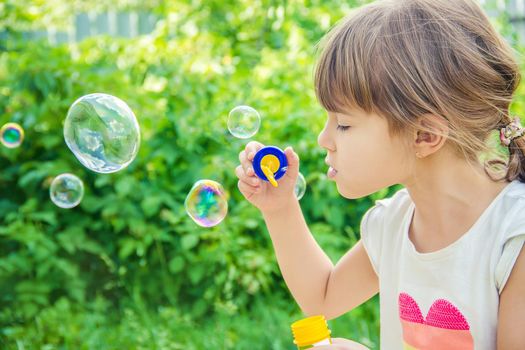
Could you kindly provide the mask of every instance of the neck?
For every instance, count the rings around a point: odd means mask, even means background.
[[[414,176],[404,183],[415,205],[416,209],[411,227],[413,237],[417,241],[418,237],[426,242],[434,242],[436,247],[451,242],[458,238],[470,228],[488,206],[507,184],[507,182],[495,182],[486,175],[481,165],[474,165],[444,152],[437,152],[442,153],[420,160],[415,166]]]

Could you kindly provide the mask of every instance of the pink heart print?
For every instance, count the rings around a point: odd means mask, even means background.
[[[400,293],[398,300],[399,312],[403,330],[404,346],[404,350],[474,350],[473,338],[470,332],[470,327],[466,319],[456,306],[444,299],[439,299],[435,301],[430,308],[426,318],[424,318],[416,301],[408,293]]]

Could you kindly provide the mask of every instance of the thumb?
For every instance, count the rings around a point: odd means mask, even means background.
[[[288,176],[292,179],[294,180],[297,178],[299,171],[299,156],[294,151],[292,147],[288,147],[284,150],[288,163],[288,168],[286,174]]]

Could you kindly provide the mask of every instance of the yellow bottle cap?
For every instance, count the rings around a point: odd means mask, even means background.
[[[292,332],[294,337],[294,343],[300,347],[304,346],[311,345],[325,339],[330,339],[331,332],[328,327],[325,317],[321,315],[309,317],[295,322],[291,325]]]

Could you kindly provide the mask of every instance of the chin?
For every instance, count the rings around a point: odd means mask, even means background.
[[[368,188],[366,188],[362,186],[344,186],[337,184],[337,188],[339,193],[345,198],[350,199],[357,199],[366,197],[376,192],[382,188],[376,188],[372,189],[367,187]]]
[[[351,189],[347,187],[344,187],[337,185],[338,192],[345,198],[350,199],[357,199],[365,197],[370,194],[365,192],[356,190],[357,189]]]

